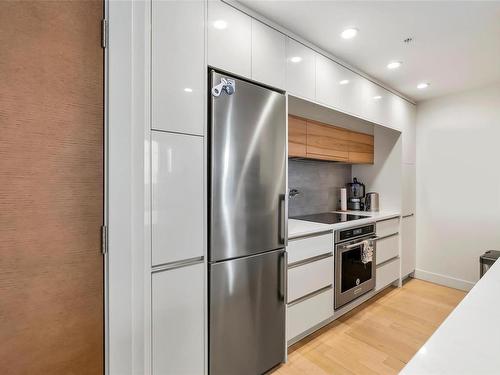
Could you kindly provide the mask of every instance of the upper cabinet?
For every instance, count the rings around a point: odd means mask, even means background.
[[[347,113],[356,113],[359,105],[356,95],[357,80],[358,78],[354,73],[331,60],[321,55],[316,55],[316,101]]]
[[[286,38],[286,88],[288,92],[299,97],[315,100],[316,81],[315,72],[316,67],[315,65],[316,53],[311,49],[302,44],[290,38]]]
[[[252,18],[251,57],[251,76],[253,80],[281,89],[285,88],[286,52],[286,37],[281,33]]]
[[[292,116],[288,116],[288,157],[306,157],[306,145],[307,125],[306,120],[298,117]]]
[[[220,1],[208,1],[208,64],[212,66],[244,77],[251,77],[251,68],[252,30],[252,21],[251,17]]]
[[[320,160],[325,160],[356,164],[373,164],[374,160],[374,139],[373,135],[356,132],[346,129],[290,115],[288,118],[288,156]]]
[[[204,131],[205,75],[205,33],[204,29],[205,19],[205,6],[203,1],[155,1],[152,4],[152,128],[161,130],[202,135]]]
[[[349,131],[329,125],[307,120],[307,155],[309,158],[326,160],[349,162],[348,151]]]

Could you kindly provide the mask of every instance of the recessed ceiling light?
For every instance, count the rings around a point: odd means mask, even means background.
[[[418,89],[424,89],[430,86],[430,84],[426,82],[421,82],[423,83],[419,83],[417,86]]]
[[[189,93],[193,92],[193,89],[188,87],[187,87],[183,89],[185,90],[184,91]]]
[[[342,80],[338,83],[341,85],[345,85],[349,83],[349,80],[345,79],[343,80]]]
[[[357,34],[358,33],[358,29],[354,28],[347,28],[349,29],[345,29],[341,34],[342,38],[346,39],[350,39],[355,37]]]
[[[382,99],[382,96],[378,95],[377,95],[373,97],[374,100],[378,100]]]
[[[213,24],[216,29],[222,30],[227,28],[227,22],[223,20],[216,20]]]
[[[393,70],[391,69],[396,69],[400,67],[402,64],[402,62],[398,61],[392,61],[394,62],[390,62],[387,66],[387,68]]]
[[[298,63],[302,61],[302,58],[299,56],[293,56],[295,57],[291,57],[290,61],[294,63]]]

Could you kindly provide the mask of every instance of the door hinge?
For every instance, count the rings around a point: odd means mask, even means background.
[[[101,253],[104,255],[108,253],[108,228],[106,225],[102,225],[101,228]]]
[[[105,49],[108,45],[109,29],[109,24],[107,19],[102,19],[101,22],[101,47]]]

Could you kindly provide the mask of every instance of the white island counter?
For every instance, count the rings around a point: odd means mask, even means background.
[[[406,375],[430,375],[434,374],[445,375],[459,375],[500,374],[500,325],[497,320],[500,315],[500,262],[496,262],[480,281],[473,288],[400,373]]]

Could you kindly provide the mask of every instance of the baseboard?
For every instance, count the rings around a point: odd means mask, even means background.
[[[470,291],[475,284],[475,283],[468,281],[444,275],[422,270],[416,269],[414,274],[414,278],[423,280],[446,286],[453,288],[462,290],[466,291]]]

